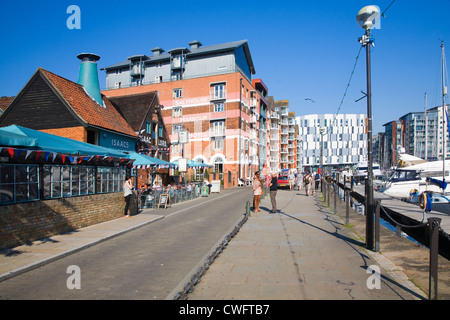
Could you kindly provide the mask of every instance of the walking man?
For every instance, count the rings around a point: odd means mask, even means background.
[[[277,174],[276,172],[272,172],[272,175],[271,180],[269,185],[270,187],[270,197],[272,205],[272,211],[269,213],[276,213],[277,208],[276,201],[276,197],[278,185],[277,179]]]
[[[315,190],[318,190],[319,185],[321,178],[321,174],[320,176],[319,172],[316,172],[314,179],[315,181]]]

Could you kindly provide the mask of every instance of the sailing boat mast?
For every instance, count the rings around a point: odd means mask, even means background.
[[[425,134],[424,149],[424,160],[426,160],[428,159],[427,150],[427,135],[428,131],[427,129],[428,125],[427,114],[427,94],[425,91],[425,100],[424,117],[425,124],[424,127],[425,131],[424,136]]]
[[[444,43],[445,42],[441,41],[441,48],[442,70],[442,103],[443,125],[443,180],[445,180],[445,163],[447,151],[446,146],[447,135],[446,134],[446,118],[445,101],[445,97],[447,93],[447,88],[445,85],[445,60],[444,47]]]
[[[447,113],[445,109],[445,97],[447,94],[447,88],[445,85],[445,62],[444,45],[444,41],[441,41],[441,47],[442,69],[442,133],[443,137],[442,142],[443,152],[442,171],[443,177],[442,175],[442,180],[445,181],[445,159],[447,155],[447,147],[446,143],[447,139],[447,135],[446,132],[447,126],[445,122],[445,119],[447,119]],[[442,189],[443,193],[445,193],[445,189]]]

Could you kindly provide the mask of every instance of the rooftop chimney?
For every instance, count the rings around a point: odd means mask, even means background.
[[[81,61],[79,73],[78,84],[83,85],[87,93],[98,103],[103,107],[103,101],[101,96],[98,76],[97,65],[96,61],[100,60],[100,57],[98,55],[90,53],[82,53],[77,56]]]
[[[160,55],[160,54],[164,52],[164,50],[162,48],[158,47],[154,48],[150,50],[152,51],[154,56]]]
[[[201,45],[202,47],[202,43],[200,41],[196,40],[192,41],[188,43],[190,46],[191,50],[194,49],[198,49]]]

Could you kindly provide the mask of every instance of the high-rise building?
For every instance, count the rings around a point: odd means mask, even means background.
[[[343,166],[356,164],[367,160],[367,142],[365,122],[366,115],[362,114],[342,114],[338,115],[330,114],[312,114],[294,118],[299,129],[298,142],[301,146],[301,150],[297,151],[301,154],[301,161],[298,162],[298,167],[317,167],[322,164],[325,166]]]

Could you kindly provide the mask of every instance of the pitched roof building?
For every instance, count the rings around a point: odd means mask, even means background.
[[[16,124],[33,129],[111,148],[134,150],[138,137],[131,127],[109,100],[103,96],[103,106],[91,98],[82,85],[68,80],[42,68],[38,68],[26,85],[14,99],[0,118],[0,126],[6,126]],[[103,141],[109,136],[111,137],[109,142]]]

